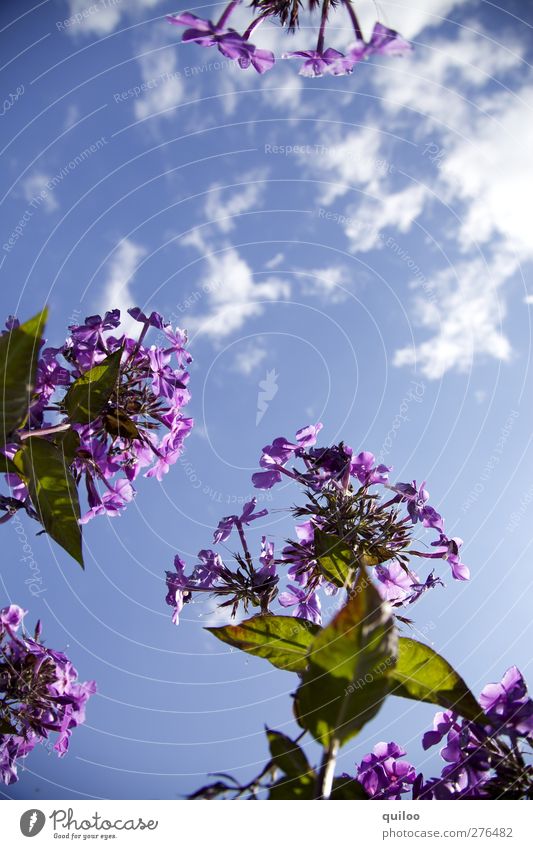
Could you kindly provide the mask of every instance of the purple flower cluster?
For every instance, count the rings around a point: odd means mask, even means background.
[[[267,18],[279,16],[283,19],[282,4],[254,3],[259,9],[259,16],[253,19],[243,34],[227,26],[230,16],[240,4],[240,0],[232,0],[216,23],[186,12],[166,17],[170,24],[186,27],[181,41],[195,43],[202,47],[216,47],[226,58],[237,61],[241,68],[253,67],[260,75],[271,69],[275,63],[275,57],[271,51],[260,49],[249,41],[253,32],[259,24]],[[324,2],[316,49],[284,53],[282,58],[301,58],[305,60],[299,73],[308,77],[319,77],[325,74],[342,75],[352,73],[358,63],[375,55],[399,55],[410,49],[409,45],[396,31],[376,22],[369,42],[364,40],[357,18],[349,0],[342,0],[353,25],[356,40],[344,54],[333,48],[324,49],[325,30],[328,18],[329,4]],[[292,3],[293,9],[299,5]]]
[[[425,485],[399,483],[394,486],[388,484],[389,467],[379,463],[370,451],[356,452],[345,442],[322,448],[315,447],[323,424],[301,427],[292,441],[280,436],[264,447],[259,463],[261,470],[252,476],[253,485],[260,490],[271,489],[285,478],[303,487],[309,499],[307,506],[293,508],[294,517],[306,519],[296,524],[294,540],[289,540],[276,560],[273,543],[262,537],[259,567],[255,566],[245,534],[245,527],[268,514],[266,509],[257,511],[255,498],[244,504],[241,515],[223,517],[214,533],[214,545],[225,543],[234,531],[238,534],[242,551],[234,556],[236,567],[230,567],[212,549],[199,551],[199,562],[188,576],[180,556],[175,557],[174,571],[167,572],[167,603],[174,609],[173,620],[177,624],[181,610],[194,592],[209,592],[229,598],[220,606],[232,606],[233,616],[240,602],[259,607],[265,613],[276,596],[282,608],[291,609],[293,616],[321,624],[320,590],[331,596],[340,590],[323,573],[316,549],[316,534],[340,536],[344,545],[353,553],[353,561],[371,568],[380,594],[395,607],[413,604],[423,593],[443,583],[433,571],[423,580],[411,569],[406,551],[410,548],[413,529],[420,525],[439,533],[432,552],[408,551],[423,558],[441,558],[449,561],[455,578],[466,580],[469,571],[458,559],[460,540],[445,537],[443,519],[431,505]],[[289,583],[278,595],[278,584],[283,575]],[[384,498],[373,490],[382,487]]]
[[[68,751],[72,730],[85,721],[85,711],[88,700],[96,691],[95,681],[81,682],[77,681],[77,671],[65,654],[46,648],[40,641],[40,623],[37,624],[33,638],[19,631],[26,612],[16,604],[0,610],[0,720],[3,732],[0,736],[0,781],[10,785],[18,780],[17,770],[18,762],[29,754],[37,744],[49,739],[51,734],[58,734],[52,749],[62,758]]]
[[[230,597],[221,606],[232,606],[235,612],[240,600],[247,607],[250,603],[264,610],[268,608],[268,603],[276,592],[277,579],[273,545],[267,542],[266,537],[262,537],[259,561],[261,565],[259,569],[255,568],[244,533],[244,526],[268,514],[267,510],[256,511],[256,498],[244,504],[241,516],[234,515],[223,517],[214,533],[214,543],[218,544],[227,540],[234,529],[238,532],[243,551],[242,555],[235,555],[237,568],[232,570],[224,563],[219,554],[210,549],[203,549],[198,554],[199,562],[188,577],[185,573],[185,564],[178,554],[174,560],[174,571],[166,571],[167,604],[173,608],[172,622],[179,625],[179,617],[185,603],[190,601],[194,592],[210,592],[218,596]]]
[[[443,517],[428,503],[429,495],[424,484],[418,486],[416,481],[388,486],[389,467],[378,463],[370,451],[356,453],[345,443],[323,448],[314,447],[323,424],[318,424],[298,430],[294,443],[280,436],[264,448],[259,463],[264,470],[253,475],[252,480],[257,489],[270,489],[284,478],[293,480],[317,494],[328,494],[339,502],[351,502],[368,497],[368,510],[362,518],[367,528],[371,518],[375,518],[376,538],[386,533],[388,543],[377,550],[374,572],[382,597],[396,606],[414,603],[426,591],[443,583],[433,572],[423,581],[408,566],[402,553],[410,542],[406,532],[420,523],[424,528],[436,530],[438,537],[431,545],[434,551],[410,551],[412,555],[424,558],[448,560],[454,579],[467,581],[470,570],[460,561],[459,552],[462,542],[459,538],[449,538],[445,535]],[[297,580],[300,588],[290,587],[290,593],[279,597],[283,605],[295,604],[295,615],[319,621],[320,603],[315,591],[320,585],[331,591],[326,582],[317,578],[313,535],[316,527],[328,531],[324,517],[311,511],[310,520],[296,528],[297,541],[283,550],[283,559],[290,564],[289,577]],[[389,514],[386,510],[405,505],[407,515],[397,520],[394,530],[389,526],[384,530]],[[379,504],[368,490],[376,485],[395,494]],[[303,469],[288,465],[298,460],[303,464]],[[350,545],[350,528],[343,539]],[[352,520],[356,537],[357,523]],[[381,516],[381,525],[376,521]]]
[[[427,780],[408,762],[399,760],[406,752],[395,743],[379,743],[370,754],[365,756],[358,767],[356,777],[372,799],[398,799],[411,789],[413,799],[471,799],[520,797],[531,788],[531,769],[526,763],[519,743],[533,744],[533,701],[528,695],[523,676],[516,667],[511,667],[504,675],[501,682],[487,685],[480,695],[479,702],[489,722],[483,725],[462,719],[453,711],[438,712],[435,716],[432,729],[423,735],[422,744],[425,750],[446,740],[440,754],[445,763],[440,777]],[[503,739],[508,738],[510,745]]]
[[[173,328],[155,311],[147,316],[137,307],[128,312],[141,325],[137,339],[118,331],[121,320],[119,309],[110,311],[103,316],[88,316],[83,324],[69,327],[70,334],[62,348],[42,348],[38,361],[35,389],[29,412],[29,433],[51,437],[70,428],[75,432],[77,442],[70,466],[76,482],[85,481],[89,509],[82,518],[82,524],[99,515],[116,516],[135,496],[133,482],[143,468],[147,477],[161,480],[182,453],[184,440],[192,430],[193,420],[183,416],[182,409],[190,399],[188,366],[192,359],[186,349],[187,337],[184,331]],[[62,394],[78,379],[120,350],[122,354],[118,382],[105,406],[92,421],[80,423],[65,416]],[[16,475],[7,475],[12,496],[26,506],[29,493]],[[147,346],[145,340],[149,329],[156,329],[162,337],[162,344]],[[15,444],[4,447],[4,452],[11,458],[19,447]],[[159,439],[156,434],[157,430],[164,433]]]
[[[371,798],[376,799],[399,800],[401,796],[412,788],[416,778],[415,768],[408,762],[400,759],[406,754],[405,750],[393,742],[388,743],[380,742],[373,748],[372,752],[364,757],[358,767],[356,778]]]

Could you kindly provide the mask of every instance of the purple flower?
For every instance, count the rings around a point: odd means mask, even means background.
[[[211,589],[220,576],[224,566],[219,554],[211,550],[202,550],[198,553],[198,557],[201,562],[194,569],[190,579],[190,586],[194,585],[202,589]]]
[[[308,425],[298,430],[296,434],[296,439],[300,449],[304,449],[312,446],[316,444],[319,432],[323,429],[323,424],[319,422],[315,425]]]
[[[370,41],[367,45],[366,55],[379,54],[377,55],[393,56],[400,55],[411,50],[411,45],[397,31],[393,30],[378,22],[375,23]]]
[[[268,514],[268,510],[264,509],[255,513],[257,501],[254,497],[249,501],[244,504],[242,514],[239,516],[234,515],[225,517],[220,521],[214,535],[214,543],[217,544],[228,539],[234,526],[244,525],[248,525],[255,520],[263,517]]]
[[[345,58],[343,54],[333,48],[329,48],[324,51],[313,50],[303,51],[295,51],[284,54],[282,58],[289,58],[302,57],[306,60],[300,68],[299,74],[306,77],[320,77],[326,74],[343,74],[347,72],[338,61]]]
[[[163,316],[156,312],[152,312],[148,317],[140,308],[137,307],[128,309],[129,315],[135,320],[148,326],[150,326],[160,330],[165,328]]]
[[[289,584],[286,592],[280,594],[278,600],[282,607],[290,607],[295,606],[292,616],[309,620],[317,624],[321,624],[321,607],[319,598],[315,592],[300,588]]]
[[[188,579],[185,575],[185,564],[177,554],[174,559],[175,572],[166,571],[166,580],[167,590],[166,603],[174,608],[172,619],[173,624],[179,625],[179,615],[185,604],[190,599],[191,595],[190,591],[187,591]]]
[[[168,22],[175,25],[189,27],[183,34],[182,41],[195,43],[202,47],[209,47],[216,46],[223,55],[232,60],[237,60],[241,68],[245,69],[252,66],[258,73],[262,74],[270,69],[275,63],[274,54],[269,51],[260,49],[255,46],[233,29],[227,28],[225,24],[236,3],[230,3],[218,22],[215,23],[209,20],[200,18],[188,12],[175,16],[167,16]]]
[[[390,602],[401,602],[407,598],[414,585],[418,582],[417,576],[410,572],[405,570],[397,560],[393,560],[389,564],[376,566],[375,571],[376,576],[379,582],[378,587],[378,591],[383,599]]]
[[[453,577],[457,580],[465,581],[470,579],[470,571],[467,566],[460,562],[459,551],[463,544],[463,540],[457,537],[452,538],[448,538],[445,534],[441,534],[438,540],[434,541],[431,545],[437,548],[434,554],[426,555],[432,558],[442,558],[448,561],[451,568]]]
[[[273,470],[271,471],[254,473],[252,476],[252,482],[255,488],[260,489],[269,489],[281,481],[282,477],[281,473],[277,470]]]
[[[90,508],[80,520],[80,524],[86,524],[93,518],[99,515],[106,515],[112,518],[118,516],[123,508],[135,498],[135,491],[130,483],[127,479],[119,479],[113,484],[108,484],[101,496],[94,486],[94,480],[87,478],[88,497]]]
[[[392,469],[382,464],[375,466],[375,456],[371,452],[363,451],[353,458],[351,465],[351,474],[359,479],[361,484],[365,486],[378,483],[383,484],[387,482],[388,474]]]
[[[363,758],[357,772],[357,778],[371,798],[380,799],[397,800],[401,798],[402,794],[408,791],[415,781],[416,775],[414,767],[408,762],[400,759],[407,752],[394,742],[386,743],[381,741],[373,748],[372,752]]]
[[[13,604],[0,610],[0,636],[5,628],[8,628],[12,631],[17,631],[27,611],[17,605]]]
[[[512,666],[505,673],[501,682],[486,685],[480,694],[479,703],[498,733],[505,733],[508,729],[514,734],[521,736],[533,736],[533,701],[529,698],[526,685],[522,675],[516,666]]]

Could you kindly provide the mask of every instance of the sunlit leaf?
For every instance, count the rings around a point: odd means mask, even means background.
[[[267,730],[267,734],[272,762],[288,777],[298,778],[312,771],[305,754],[299,745],[293,741],[287,736],[280,732],[272,730]]]
[[[271,664],[281,669],[296,672],[303,671],[306,666],[307,651],[314,637],[320,631],[319,627],[305,620],[284,616],[258,615],[238,624],[206,629],[224,642],[250,654],[267,659]]]
[[[86,372],[71,385],[62,403],[72,423],[87,424],[95,420],[102,412],[113,394],[118,382],[123,349],[121,348],[108,356],[104,361]]]
[[[314,535],[315,550],[319,567],[322,573],[327,580],[339,587],[346,587],[353,581],[358,564],[352,551],[341,538],[332,534],[327,534],[317,528]]]
[[[81,526],[79,525],[80,509],[77,488],[61,451],[52,443],[43,438],[33,437],[26,441],[16,456],[16,463],[22,466],[32,503],[47,533],[75,559],[83,567]]]
[[[0,337],[0,444],[4,446],[9,440],[10,434],[23,425],[27,417],[35,381],[35,373],[39,350],[47,316],[47,309],[43,311],[19,327],[7,332]]]
[[[428,646],[409,638],[400,638],[397,665],[389,672],[392,683],[391,693],[397,696],[430,703],[451,709],[468,719],[479,720],[482,714],[480,706],[464,681],[447,661]]]
[[[335,739],[342,743],[354,736],[379,710],[387,694],[390,685],[385,673],[395,664],[397,640],[390,606],[384,603],[362,569],[347,603],[327,627],[323,629],[313,641],[309,650],[309,664],[296,695],[295,710],[299,724],[311,732],[317,741],[327,748]]]

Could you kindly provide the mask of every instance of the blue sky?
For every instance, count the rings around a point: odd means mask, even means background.
[[[142,481],[135,501],[120,520],[97,520],[86,528],[86,574],[23,520],[42,579],[40,596],[33,598],[17,537],[10,525],[2,529],[1,597],[28,608],[30,622],[42,616],[48,645],[68,650],[83,679],[95,678],[100,685],[85,726],[74,734],[70,755],[60,762],[43,748],[28,758],[21,780],[2,794],[14,798],[175,798],[199,787],[208,771],[232,771],[250,777],[266,760],[264,724],[292,733],[289,695],[296,679],[225,647],[201,628],[216,620],[210,603],[189,605],[177,630],[164,603],[164,572],[178,551],[192,566],[197,550],[210,546],[213,526],[252,491],[250,482],[262,445],[311,421],[324,421],[324,441],[344,440],[393,464],[395,479],[427,479],[433,502],[447,518],[447,528],[463,538],[473,580],[429,593],[416,608],[417,633],[457,666],[475,692],[515,662],[532,681],[530,595],[532,585],[531,340],[533,83],[530,42],[532,16],[525,4],[446,0],[379,3],[380,18],[414,42],[412,56],[369,62],[350,77],[303,80],[294,62],[282,61],[265,77],[236,69],[210,50],[178,44],[178,31],[165,23],[164,15],[177,10],[162,0],[4,2],[0,10],[2,77],[0,292],[2,312],[27,316],[48,301],[52,314],[48,337],[59,344],[68,323],[100,310],[136,305],[155,310],[189,330],[193,355],[191,412],[197,424],[184,456],[164,482]],[[343,750],[342,769],[350,770],[378,739],[396,739],[427,774],[436,768],[435,756],[420,749],[419,736],[431,723],[433,708],[391,699],[377,719]],[[281,544],[292,528],[286,510],[297,494],[281,487],[264,501],[273,511],[252,534],[256,545],[262,532]],[[281,30],[266,26],[260,42],[280,55],[290,48]],[[341,14],[332,22],[331,43],[341,49],[350,39]],[[359,10],[366,34],[376,18],[375,4],[362,0]],[[271,399],[258,417],[259,396],[266,384]],[[306,21],[294,44],[310,43]],[[182,7],[213,17],[213,6]]]

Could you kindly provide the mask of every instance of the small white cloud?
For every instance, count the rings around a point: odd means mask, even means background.
[[[383,231],[388,227],[393,228],[402,233],[408,233],[414,221],[422,211],[428,195],[428,190],[422,185],[412,185],[400,191],[386,194],[379,198],[373,198],[365,197],[360,205],[349,209],[347,215],[346,234],[349,241],[351,250],[355,252],[365,252],[381,246],[383,242]]]
[[[127,310],[136,304],[132,291],[132,282],[138,266],[146,254],[145,248],[129,239],[123,239],[118,245],[105,269],[106,275],[103,294],[100,300],[100,311],[104,312],[116,308],[120,309],[123,321],[122,328],[126,332],[133,327],[136,323],[127,316]]]
[[[465,262],[437,275],[431,286],[432,300],[428,301],[422,294],[415,302],[415,312],[420,325],[431,331],[432,335],[420,344],[399,349],[395,353],[393,361],[394,366],[416,366],[427,379],[440,379],[449,369],[464,373],[470,369],[475,358],[490,357],[499,360],[508,361],[511,355],[511,344],[502,331],[502,322],[506,312],[505,302],[501,295],[501,285],[516,271],[516,262],[510,255],[502,255],[494,258],[489,267],[480,259]]]
[[[246,376],[252,374],[267,356],[267,351],[262,341],[251,341],[240,350],[239,350],[234,359],[233,366],[234,370]]]
[[[150,10],[156,7],[163,0],[95,0],[91,3],[86,0],[69,0],[69,17],[63,22],[63,28],[58,24],[58,30],[68,32],[71,36],[86,35],[104,36],[114,31],[119,25],[125,15],[139,16],[146,10]]]
[[[310,294],[326,297],[329,303],[337,303],[347,298],[346,289],[349,285],[350,281],[350,277],[346,269],[340,266],[331,266],[323,268],[308,270],[300,270],[296,273],[301,277],[303,291]]]
[[[265,187],[266,173],[257,171],[242,175],[241,180],[243,185],[236,188],[225,188],[218,183],[214,184],[209,188],[205,208],[205,215],[208,222],[213,223],[224,233],[230,232],[235,226],[235,218],[246,212],[259,206]]]
[[[265,268],[272,269],[276,268],[284,261],[285,257],[282,252],[278,252],[275,256],[265,263]]]
[[[54,195],[54,189],[48,185],[52,179],[51,176],[41,172],[36,172],[22,181],[21,186],[24,199],[35,209],[41,208],[50,213],[59,208],[59,205]]]
[[[142,73],[144,92],[136,97],[134,103],[134,113],[136,118],[140,120],[156,115],[160,117],[175,120],[175,113],[174,108],[181,103],[185,95],[185,86],[177,66],[177,53],[174,45],[162,44],[159,31],[150,41],[143,42],[138,58]]]
[[[533,294],[529,294],[524,297],[524,303],[528,305],[533,305]]]
[[[264,302],[273,302],[285,299],[290,296],[290,287],[286,282],[274,277],[255,279],[252,269],[233,246],[225,246],[214,252],[214,248],[207,243],[205,236],[197,230],[181,242],[194,247],[203,256],[208,268],[208,273],[202,282],[202,286],[207,295],[209,303],[207,312],[200,317],[190,316],[188,320],[189,330],[216,340],[223,338],[240,329],[246,321],[262,314],[264,309]]]
[[[323,174],[324,183],[320,188],[321,202],[325,205],[331,205],[333,201],[349,192],[353,188],[365,187],[369,192],[376,191],[386,166],[380,154],[380,133],[369,126],[364,128],[347,134],[337,142],[325,141],[322,149],[316,153],[314,157],[306,156],[303,161],[311,169],[315,178],[317,170]]]

